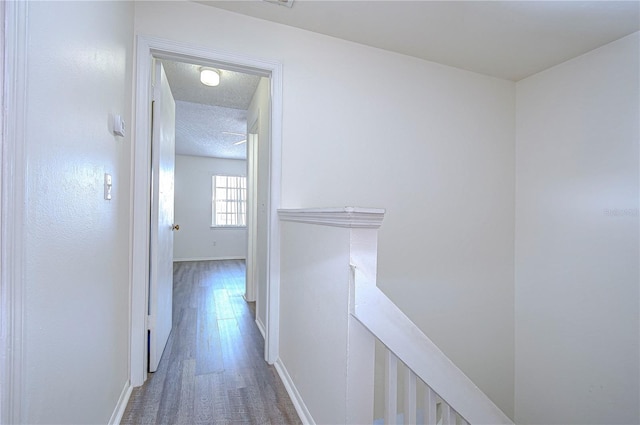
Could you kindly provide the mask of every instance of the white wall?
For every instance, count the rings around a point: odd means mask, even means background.
[[[25,154],[27,166],[24,253],[24,309],[25,389],[23,401],[26,411],[23,423],[72,424],[107,423],[128,380],[129,300],[129,238],[131,139],[112,136],[108,128],[109,114],[120,113],[130,125],[132,90],[133,7],[131,2],[28,2],[29,45],[25,53],[28,62]],[[113,200],[103,200],[103,182],[105,172],[113,175]]]
[[[288,222],[283,222],[281,235],[283,246],[281,284],[281,343],[280,358],[315,423],[320,424],[342,424],[346,416],[345,403],[347,359],[347,340],[349,281],[350,229]]]
[[[268,271],[268,194],[269,188],[270,134],[271,112],[270,79],[262,77],[255,92],[247,112],[247,122],[250,127],[257,119],[258,125],[258,186],[257,190],[258,204],[257,231],[258,244],[257,249],[257,292],[256,319],[264,329],[266,322],[267,275]]]
[[[246,160],[239,160],[176,155],[175,176],[175,204],[174,208],[175,222],[180,225],[180,230],[174,233],[174,261],[246,258],[247,240],[247,233],[246,228],[211,228],[211,216],[212,176],[216,174],[246,176]]]
[[[508,415],[513,413],[514,322],[513,295],[515,84],[508,82],[353,43],[188,2],[136,2],[136,32],[181,41],[228,52],[280,61],[284,70],[283,113],[282,208],[350,205],[384,207],[388,212],[380,233],[379,285]]]
[[[4,384],[8,366],[5,366],[8,358],[9,352],[8,348],[9,344],[8,326],[10,309],[5,306],[8,301],[6,293],[8,289],[3,283],[0,289],[0,392],[0,423],[8,414],[5,409],[5,401],[10,393],[6,391],[8,386]],[[5,76],[5,31],[5,4],[0,5],[0,72]],[[5,141],[5,132],[4,113],[0,113],[0,139],[4,155],[6,142]],[[8,162],[4,156],[0,170],[0,197],[6,199],[3,193],[2,171]],[[4,76],[3,79],[3,84],[0,85],[0,103],[6,106],[4,90]],[[2,231],[2,238],[6,238],[6,234]],[[5,221],[4,215],[0,221]]]
[[[639,423],[639,269],[639,184],[639,62],[640,41],[636,33],[517,83],[516,311],[516,423],[608,424]]]

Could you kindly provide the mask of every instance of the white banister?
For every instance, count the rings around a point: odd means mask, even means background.
[[[484,424],[512,424],[511,420],[459,369],[436,346],[415,324],[376,287],[377,257],[377,232],[384,217],[384,209],[344,207],[337,208],[278,210],[281,225],[280,358],[275,365],[304,423],[369,424],[374,423],[374,355],[376,338],[386,346],[384,403],[385,411],[375,422],[390,425],[398,423],[415,424],[419,420],[429,425]],[[402,412],[398,412],[398,393],[399,377],[403,382]],[[422,395],[422,383],[425,389],[423,399],[418,403],[418,384]],[[403,373],[398,375],[400,361]]]
[[[427,386],[425,390],[423,410],[424,414],[424,418],[425,424],[430,425],[435,425],[437,422],[437,404],[436,395],[434,391],[428,386]]]
[[[459,415],[470,424],[509,424],[513,423],[443,352],[391,301],[362,273],[355,270],[355,317],[426,384],[431,387],[448,406],[453,406]],[[455,425],[455,412],[452,418]]]
[[[288,391],[304,424],[373,424],[375,339],[352,314],[354,285],[350,264],[356,264],[360,272],[375,279],[377,263],[377,230],[382,222],[384,209],[346,207],[338,208],[279,210],[281,251],[280,284],[280,331],[279,358],[275,368],[289,387]]]
[[[398,364],[398,359],[393,353],[387,350],[386,352],[385,371],[385,425],[395,425],[397,420],[397,398],[398,380],[397,376]]]
[[[375,229],[379,228],[384,217],[385,210],[377,208],[347,207],[341,207],[337,208],[317,208],[295,209],[282,209],[278,210],[279,216],[282,221],[287,221],[347,228],[360,228]]]
[[[442,425],[456,425],[455,414],[453,410],[449,405],[445,404],[441,406],[442,412]]]
[[[417,400],[416,393],[417,382],[416,375],[412,370],[405,366],[404,389],[404,424],[415,424],[417,419],[416,416],[417,412],[416,403]]]

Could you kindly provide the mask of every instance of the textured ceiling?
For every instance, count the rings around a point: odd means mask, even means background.
[[[246,144],[233,145],[241,140],[245,140],[247,109],[260,80],[258,76],[229,71],[221,70],[220,86],[209,87],[202,84],[199,79],[199,66],[190,64],[163,60],[162,62],[176,103],[176,154],[237,159],[246,159]]]
[[[166,73],[174,98],[183,101],[239,109],[247,109],[260,80],[258,76],[220,69],[220,85],[215,87],[205,86],[200,81],[199,65],[163,60],[162,63]]]
[[[176,154],[185,155],[238,159],[246,159],[246,143],[234,144],[246,139],[247,115],[246,110],[221,107],[181,101],[176,101]]]
[[[516,81],[608,43],[640,29],[640,3],[635,1],[402,1],[355,0],[347,1],[321,0],[296,0],[291,9],[258,0],[228,1],[204,0],[197,2],[239,13],[296,27],[496,77]]]

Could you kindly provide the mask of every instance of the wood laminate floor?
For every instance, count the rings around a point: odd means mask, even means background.
[[[134,389],[120,424],[302,424],[275,369],[264,361],[264,340],[255,323],[255,305],[243,299],[245,280],[245,262],[238,260],[183,262],[174,264],[173,316],[173,328],[157,371],[151,374],[143,386]]]

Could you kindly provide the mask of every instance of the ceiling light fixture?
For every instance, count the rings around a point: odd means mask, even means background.
[[[220,82],[220,71],[214,68],[200,67],[200,80],[202,84],[209,86],[218,86]]]

